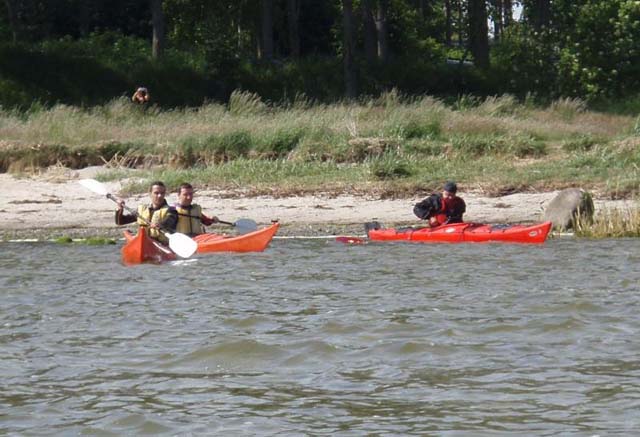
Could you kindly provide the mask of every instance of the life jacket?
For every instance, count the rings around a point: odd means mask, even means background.
[[[440,206],[436,214],[435,214],[429,218],[429,223],[431,227],[436,227],[441,225],[447,222],[448,218],[447,213],[447,207],[446,202],[444,198],[440,196],[438,200],[440,201]]]
[[[193,236],[205,233],[204,227],[202,223],[202,209],[199,205],[193,204],[187,208],[182,207],[176,203],[174,207],[178,215],[178,219],[176,227],[176,232],[183,233],[189,236]]]
[[[430,217],[429,222],[431,227],[435,227],[443,224],[454,223],[462,223],[462,216],[466,210],[466,206],[461,198],[456,197],[448,198],[440,197],[441,203],[440,208],[437,213]]]
[[[138,205],[138,217],[137,224],[142,227],[148,227],[148,223],[155,224],[163,223],[167,216],[170,210],[169,205],[165,203],[160,209],[152,210],[150,206],[146,205]],[[158,229],[152,228],[148,228],[148,235],[156,240],[165,244],[168,244],[168,239],[163,232]]]

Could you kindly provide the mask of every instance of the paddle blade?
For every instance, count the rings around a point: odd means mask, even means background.
[[[196,252],[197,248],[197,243],[192,239],[186,235],[181,233],[172,233],[174,234],[165,233],[169,240],[169,246],[176,254],[182,258],[189,258]]]
[[[336,237],[336,241],[341,243],[350,244],[365,244],[366,240],[361,238],[350,236],[338,236],[340,237]]]
[[[257,226],[256,222],[250,219],[238,219],[233,225],[235,226],[239,234],[244,234],[255,231],[257,230]]]
[[[96,180],[92,179],[82,179],[77,182],[84,187],[95,193],[105,196],[109,193],[105,185]]]

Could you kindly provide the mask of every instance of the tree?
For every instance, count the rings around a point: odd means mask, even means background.
[[[15,43],[20,39],[20,35],[21,31],[20,26],[17,15],[17,5],[13,2],[16,0],[5,0],[5,2],[8,14],[8,19],[13,41]]]
[[[357,80],[355,58],[355,53],[354,30],[353,19],[352,0],[342,0],[343,16],[343,53],[345,88],[345,93],[347,98],[352,99],[357,96]]]
[[[453,13],[452,9],[451,0],[444,0],[445,16],[445,43],[448,47],[452,45],[453,25]]]
[[[300,45],[299,22],[300,0],[287,0],[287,21],[290,55],[294,58],[298,58],[300,55]]]
[[[485,68],[489,67],[489,53],[488,34],[487,13],[485,0],[469,0],[469,48],[474,58],[475,64],[480,68]]]
[[[160,59],[163,55],[166,43],[165,22],[165,18],[163,10],[162,0],[150,0],[153,33],[152,40],[152,59]]]
[[[551,14],[551,5],[550,0],[524,0],[523,3],[525,19],[536,28],[540,29],[549,25]]]
[[[374,21],[372,6],[372,0],[363,0],[362,5],[363,27],[364,51],[366,60],[371,66],[376,60],[378,55],[377,52],[377,40],[375,20]]]
[[[388,29],[387,17],[388,13],[388,0],[378,0],[378,6],[375,24],[376,26],[378,41],[378,58],[384,63],[388,62],[389,56]]]
[[[262,32],[261,45],[262,50],[260,54],[262,59],[269,60],[273,58],[274,49],[273,26],[273,0],[262,0],[262,24],[261,28]]]

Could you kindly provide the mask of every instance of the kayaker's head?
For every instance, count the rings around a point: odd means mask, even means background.
[[[154,208],[158,208],[162,206],[165,202],[166,187],[164,183],[160,181],[154,181],[150,186],[150,196],[151,202]]]
[[[178,192],[178,204],[184,208],[189,207],[192,203],[194,192],[193,186],[188,183],[184,183],[180,185]]]
[[[457,186],[455,182],[449,181],[444,184],[443,189],[443,197],[448,198],[455,197],[457,190]]]

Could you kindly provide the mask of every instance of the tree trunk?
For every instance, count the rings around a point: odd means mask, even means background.
[[[503,28],[503,9],[502,0],[493,0],[493,7],[492,9],[493,13],[494,33],[494,40],[499,42]]]
[[[299,22],[300,0],[287,0],[287,18],[290,54],[294,58],[298,58],[300,55],[300,45]]]
[[[376,27],[372,10],[372,0],[363,0],[362,4],[363,24],[365,58],[368,64],[373,64],[377,58],[377,44]]]
[[[422,21],[426,21],[431,12],[430,7],[427,0],[419,0],[419,7],[420,15],[422,19]]]
[[[16,5],[14,2],[16,0],[5,0],[6,7],[8,12],[8,21],[12,36],[12,39],[14,43],[18,42],[21,38],[21,27],[18,19]]]
[[[452,37],[453,31],[452,26],[453,28],[452,9],[451,0],[445,0],[444,4],[445,10],[445,43],[448,47],[452,45]]]
[[[165,18],[162,6],[162,0],[150,0],[152,19],[153,36],[152,39],[152,58],[156,60],[160,59],[163,57],[166,40],[165,27]]]
[[[487,21],[487,12],[485,0],[469,0],[469,48],[474,58],[475,65],[480,68],[487,68],[489,64],[488,26]]]
[[[545,27],[549,25],[550,15],[550,0],[534,0],[531,7],[532,11],[532,23],[535,27],[539,29]]]
[[[355,57],[355,50],[353,21],[352,0],[342,0],[343,12],[343,46],[345,90],[345,94],[348,99],[354,99],[357,95],[357,83]]]
[[[512,23],[513,21],[513,9],[512,0],[502,0],[503,12],[503,28],[505,29],[509,27]]]
[[[457,24],[458,42],[458,46],[462,48],[465,44],[463,34],[464,36],[463,28],[464,30],[464,13],[463,0],[457,0],[457,4],[458,20]],[[470,0],[468,1],[474,1]]]
[[[388,0],[379,0],[378,5],[376,23],[376,27],[378,39],[378,58],[384,63],[388,62],[389,56],[388,33],[387,17],[388,5]]]
[[[273,0],[262,0],[262,59],[269,60],[273,59],[274,48],[273,31]]]
[[[84,2],[80,2],[79,9],[79,27],[80,35],[84,37],[89,34],[91,22],[91,18],[93,7],[94,2],[82,1]]]

